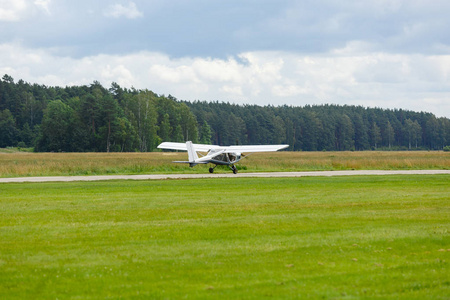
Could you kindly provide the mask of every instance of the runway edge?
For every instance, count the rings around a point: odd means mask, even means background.
[[[319,177],[323,176],[327,177],[336,176],[352,176],[391,175],[427,175],[450,174],[450,170],[345,170],[343,171],[327,171],[283,172],[249,173],[227,174],[229,173],[211,174],[159,174],[137,175],[107,175],[85,176],[59,176],[37,177],[26,177],[4,178],[0,178],[0,183],[13,183],[36,182],[64,182],[87,181],[123,180],[153,180],[176,179],[189,179],[212,178],[265,178],[302,177],[309,177],[314,176]]]

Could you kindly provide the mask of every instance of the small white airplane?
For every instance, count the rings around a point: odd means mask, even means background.
[[[187,151],[189,161],[173,161],[176,163],[189,163],[190,167],[192,167],[198,164],[206,164],[211,163],[216,165],[208,169],[210,173],[214,173],[214,168],[218,165],[228,165],[235,175],[238,172],[234,164],[241,160],[245,156],[241,153],[268,152],[272,152],[287,148],[290,145],[257,145],[235,146],[223,146],[200,144],[193,144],[190,140],[185,143],[167,142],[161,143],[157,148],[161,149],[180,150]],[[197,152],[207,152],[206,155],[199,157]]]

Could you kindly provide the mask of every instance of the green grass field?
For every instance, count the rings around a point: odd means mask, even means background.
[[[189,180],[0,184],[0,299],[193,299],[202,298],[247,299],[301,298],[324,299],[449,299],[450,295],[450,175],[431,175],[427,176],[388,176],[281,178],[211,179]]]

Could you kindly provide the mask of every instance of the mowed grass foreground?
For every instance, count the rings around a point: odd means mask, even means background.
[[[189,180],[0,184],[0,299],[128,299],[132,298],[179,299],[185,298],[260,299],[268,298],[367,299],[448,299],[450,292],[449,262],[450,258],[450,175],[431,175],[427,176],[376,176],[342,177],[213,179]]]
[[[187,161],[187,152],[121,153],[29,153],[25,152],[7,153],[0,153],[0,177],[41,176],[74,175],[130,174],[169,173],[207,173],[210,165],[201,165],[191,168],[186,164],[176,164],[171,161]],[[381,169],[385,170],[426,169],[450,169],[450,152],[434,151],[408,151],[387,152],[375,151],[353,152],[283,152],[257,153],[251,155],[237,164],[239,172],[307,171],[330,170],[362,170]],[[214,172],[231,172],[228,167],[219,166]]]

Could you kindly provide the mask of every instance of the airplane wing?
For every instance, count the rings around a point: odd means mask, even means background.
[[[203,152],[207,152],[213,149],[217,151],[221,151],[225,153],[243,153],[266,152],[272,152],[284,149],[290,146],[288,145],[256,145],[234,146],[221,146],[215,145],[197,144],[193,144],[195,151]],[[187,147],[186,143],[168,142],[163,142],[156,148],[163,149],[178,150],[187,151]]]
[[[228,153],[237,153],[235,152],[244,153],[265,152],[271,152],[281,150],[289,147],[289,145],[247,145],[243,146],[233,146],[223,147],[226,148],[225,152]]]
[[[159,147],[156,148],[163,149],[178,150],[187,151],[187,147],[186,143],[168,142],[164,142],[157,146]],[[223,148],[222,147],[215,145],[197,144],[193,144],[194,147],[196,151],[203,152],[207,152],[212,149],[221,148]]]

